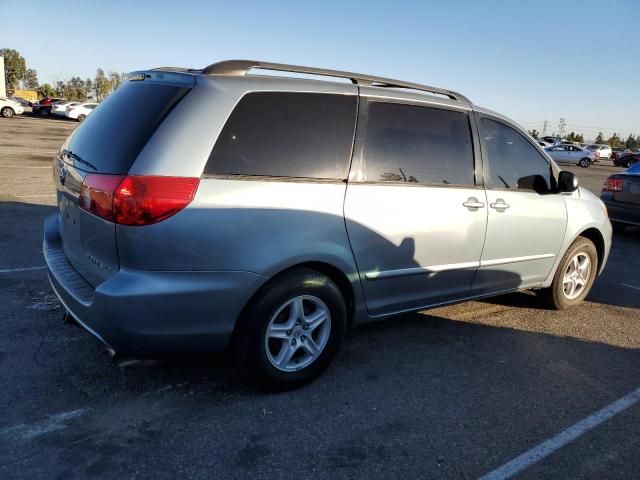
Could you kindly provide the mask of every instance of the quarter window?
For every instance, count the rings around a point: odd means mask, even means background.
[[[467,114],[449,110],[409,105],[378,102],[371,102],[369,107],[364,146],[365,180],[370,181],[403,182],[436,185],[474,185],[474,163],[471,133]]]
[[[260,92],[245,95],[232,113],[216,142],[205,169],[208,174],[265,176],[328,179],[343,179],[347,178],[356,119],[357,96],[347,95],[280,92]]]
[[[481,124],[481,131],[485,147],[485,184],[487,188],[493,188],[527,190],[535,191],[542,194],[550,192],[552,188],[551,166],[524,137],[515,130],[501,123],[482,117]]]

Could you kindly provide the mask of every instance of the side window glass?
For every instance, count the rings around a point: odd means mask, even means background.
[[[540,194],[551,192],[552,186],[550,165],[520,133],[504,124],[487,118],[481,118],[481,133],[485,147],[485,184],[487,188],[512,189],[534,191]]]
[[[433,185],[451,185],[474,186],[474,164],[473,147],[468,115],[465,113],[436,108],[380,102],[370,102],[364,144],[365,181],[370,181],[414,183]]]
[[[212,174],[287,177],[327,179],[343,179],[347,178],[356,120],[357,97],[350,95],[280,92],[258,92],[245,95],[233,111],[218,138],[205,168],[205,173]]]

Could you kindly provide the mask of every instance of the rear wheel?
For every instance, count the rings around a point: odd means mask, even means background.
[[[15,113],[13,109],[9,107],[4,107],[0,112],[3,118],[10,118],[14,116],[14,112]]]
[[[240,321],[235,333],[235,352],[238,365],[248,378],[262,388],[273,391],[280,391],[299,387],[313,380],[327,368],[339,350],[346,329],[347,317],[345,303],[340,291],[330,278],[314,270],[302,269],[290,272],[275,280],[261,292]]]
[[[596,276],[598,267],[598,260],[597,251],[593,242],[584,237],[578,237],[564,255],[558,267],[552,285],[545,292],[550,306],[558,310],[562,310],[581,303],[590,291]]]
[[[81,114],[77,117],[77,121],[79,122],[83,122],[86,118],[86,115],[82,114]]]

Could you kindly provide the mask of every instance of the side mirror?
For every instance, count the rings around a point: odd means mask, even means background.
[[[559,175],[558,182],[558,189],[559,193],[569,193],[573,192],[577,190],[579,185],[578,177],[574,173],[567,171],[561,171]]]

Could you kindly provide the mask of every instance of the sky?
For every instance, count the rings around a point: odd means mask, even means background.
[[[17,49],[25,58],[29,68],[36,68],[41,83],[76,77],[93,77],[97,67],[120,72],[163,66],[201,67],[225,59],[250,59],[347,70],[427,84],[459,91],[478,105],[498,111],[530,129],[542,130],[544,119],[548,120],[547,134],[557,132],[560,118],[566,119],[566,132],[575,131],[592,138],[597,134],[640,135],[640,0],[504,1],[377,1],[357,2],[325,0],[313,2],[221,1],[161,0],[111,1],[20,1],[0,0],[0,17],[15,19],[3,24],[0,47]]]

